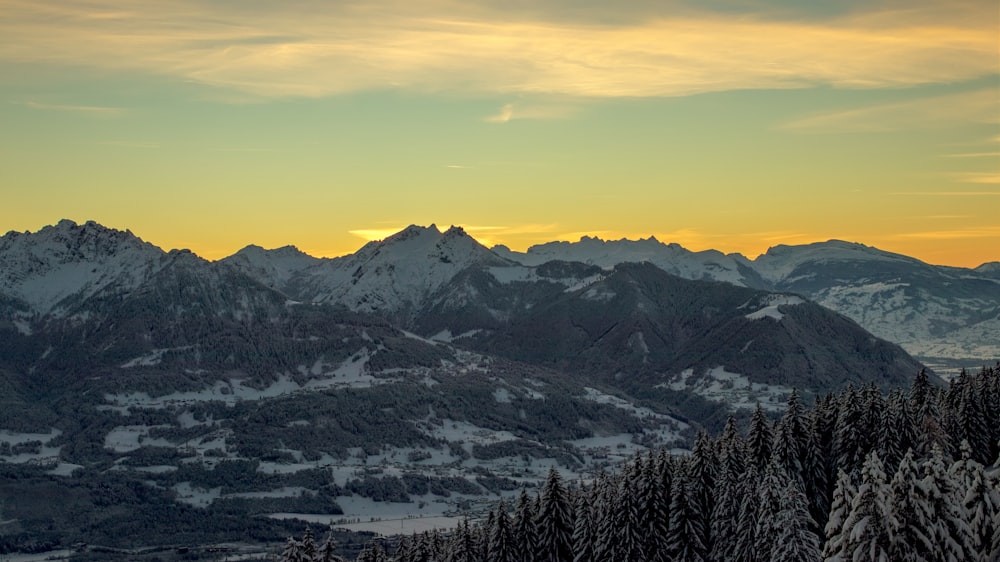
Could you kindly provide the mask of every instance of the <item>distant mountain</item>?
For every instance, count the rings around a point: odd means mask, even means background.
[[[986,361],[1000,357],[1000,342],[995,335],[1000,329],[1000,262],[990,262],[973,269],[931,265],[910,257],[859,244],[836,240],[797,246],[778,245],[752,261],[738,254],[725,255],[717,251],[691,252],[675,244],[663,244],[655,239],[606,241],[584,236],[579,242],[555,242],[534,246],[522,254],[501,246],[493,248],[498,254],[526,265],[537,265],[549,259],[577,261],[609,269],[620,263],[649,262],[670,273],[687,279],[716,280],[753,288],[796,293],[849,317],[877,336],[901,345],[909,352],[925,360],[948,366]]]
[[[563,262],[550,262],[535,269],[536,279],[503,277],[507,272],[499,268],[469,272],[441,289],[434,305],[420,316],[418,327],[424,333],[469,334],[462,341],[478,350],[575,373],[594,373],[610,382],[634,387],[670,383],[688,369],[696,374],[691,383],[707,376],[712,369],[721,367],[757,383],[824,391],[852,382],[893,386],[906,385],[921,366],[897,346],[875,338],[849,319],[795,296],[735,287],[724,283],[686,280],[667,273],[652,264],[620,264],[610,271]]]
[[[525,253],[514,252],[503,246],[494,246],[493,251],[502,256],[526,265],[532,266],[555,260],[580,262],[605,268],[611,268],[620,263],[648,262],[671,274],[688,279],[724,281],[741,286],[763,288],[766,284],[755,271],[750,261],[740,254],[724,254],[715,250],[692,252],[674,243],[664,244],[652,237],[635,241],[628,240],[606,241],[593,237],[584,236],[577,242],[551,242],[530,247]]]
[[[798,246],[777,246],[760,256],[752,263],[774,290],[795,292],[853,319],[877,336],[896,342],[913,354],[928,360],[957,360],[988,361],[1000,356],[1000,340],[995,335],[1000,332],[1000,278],[992,274],[995,270],[990,263],[975,269],[934,266],[913,258],[858,244],[834,241]]]
[[[165,252],[130,233],[109,229],[92,222],[80,225],[64,219],[54,226],[48,226],[35,233],[10,232],[0,238],[0,294],[5,304],[0,303],[0,311],[7,310],[8,316],[14,309],[25,315],[46,314],[61,316],[72,313],[83,301],[106,289],[125,291],[134,289],[162,268]]]

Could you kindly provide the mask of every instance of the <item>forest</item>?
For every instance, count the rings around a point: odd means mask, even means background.
[[[909,391],[894,390],[884,395],[875,385],[848,388],[816,399],[810,408],[793,391],[782,416],[773,421],[758,407],[743,432],[732,417],[718,436],[700,433],[689,453],[677,455],[662,450],[637,455],[614,473],[602,472],[580,482],[566,482],[554,468],[537,494],[522,490],[515,502],[500,501],[485,518],[463,521],[456,530],[374,539],[356,557],[357,562],[795,562],[997,562],[1000,553],[1000,363],[973,374],[963,371],[945,387],[933,386],[923,371],[915,379]],[[278,558],[283,562],[343,561],[332,534],[320,545],[308,528],[300,540],[290,536]]]

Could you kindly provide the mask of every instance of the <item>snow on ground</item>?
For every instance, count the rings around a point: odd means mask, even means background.
[[[221,496],[221,487],[209,489],[199,488],[192,487],[190,482],[180,482],[173,487],[176,493],[177,501],[197,507],[207,507],[213,502]]]
[[[437,342],[451,343],[462,338],[472,337],[482,331],[481,329],[473,329],[454,336],[449,329],[445,329],[430,337],[430,339]]]
[[[57,550],[35,553],[11,553],[0,556],[0,561],[5,562],[32,562],[55,561],[68,561],[75,553],[71,550]]]
[[[777,307],[785,305],[797,305],[806,302],[801,298],[794,295],[787,295],[775,294],[768,297],[768,304],[764,307],[751,313],[745,315],[746,318],[752,320],[759,320],[765,318],[769,318],[780,321],[784,316]]]
[[[47,474],[55,476],[67,477],[71,476],[75,470],[85,468],[81,465],[63,462],[59,462],[55,467],[48,471]]]
[[[24,443],[35,441],[40,441],[43,445],[48,443],[53,439],[57,437],[63,433],[59,430],[54,428],[48,433],[28,433],[12,432],[4,429],[0,429],[0,443],[6,442],[13,446]]]
[[[134,358],[121,365],[120,368],[131,368],[141,366],[153,366],[161,363],[163,355],[168,351],[172,351],[190,349],[191,345],[179,348],[172,348],[155,349],[145,355]]]
[[[232,378],[227,381],[218,381],[210,387],[197,391],[177,392],[157,397],[151,397],[148,393],[140,392],[121,394],[105,394],[105,400],[112,404],[101,406],[107,409],[127,408],[160,409],[173,406],[180,406],[209,401],[219,401],[231,406],[239,401],[254,401],[275,397],[305,390],[312,391],[338,387],[369,387],[376,384],[393,383],[395,379],[373,376],[365,371],[365,366],[370,357],[368,350],[363,349],[340,364],[335,370],[325,372],[301,385],[286,375],[279,376],[278,380],[261,390],[246,385],[243,379]]]
[[[148,434],[154,428],[168,428],[173,427],[168,425],[159,425],[155,426],[143,425],[130,425],[128,426],[117,426],[110,431],[105,437],[104,447],[119,453],[125,453],[133,451],[143,446],[173,447],[174,444],[164,439],[149,439]]]
[[[424,433],[435,438],[444,439],[450,442],[464,441],[468,444],[486,445],[506,441],[514,440],[518,437],[507,431],[496,431],[480,427],[467,422],[444,419],[439,426],[422,427]]]
[[[60,469],[59,458],[61,447],[52,447],[47,444],[62,433],[58,429],[53,429],[48,433],[31,433],[13,432],[6,430],[0,430],[0,443],[6,443],[12,446],[34,443],[39,446],[32,450],[10,455],[0,455],[0,462],[5,462],[13,464],[22,464],[29,463],[45,465],[51,465],[55,471]]]
[[[789,387],[752,382],[744,375],[726,371],[724,367],[719,366],[708,370],[700,377],[695,377],[694,369],[686,369],[674,377],[670,383],[662,383],[657,387],[665,387],[675,390],[689,390],[709,400],[727,404],[734,410],[754,409],[758,403],[766,411],[783,411],[786,405],[787,397],[793,389]]]

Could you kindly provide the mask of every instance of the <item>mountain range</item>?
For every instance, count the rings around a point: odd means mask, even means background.
[[[164,251],[127,231],[63,221],[33,233],[10,233],[0,238],[0,468],[13,476],[0,486],[0,545],[38,544],[50,529],[74,529],[57,540],[120,541],[150,517],[176,537],[183,526],[194,540],[229,535],[215,529],[256,517],[264,537],[287,533],[276,512],[363,516],[388,504],[406,506],[404,514],[455,511],[484,494],[503,493],[542,478],[552,461],[582,475],[646,447],[686,448],[698,427],[718,429],[730,415],[746,418],[755,407],[781,412],[793,387],[806,397],[850,385],[908,386],[923,365],[897,344],[874,335],[849,316],[943,345],[997,323],[999,275],[992,264],[973,270],[937,267],[863,246],[839,242],[773,249],[755,260],[713,252],[693,252],[654,240],[545,243],[522,253],[482,246],[460,228],[411,227],[341,258],[314,258],[291,247],[267,250],[253,245],[214,263],[185,250]],[[28,512],[16,507],[41,490],[68,499]],[[986,337],[956,341],[971,353],[997,343]],[[105,508],[112,487],[115,510]],[[892,328],[896,317],[908,326]]]

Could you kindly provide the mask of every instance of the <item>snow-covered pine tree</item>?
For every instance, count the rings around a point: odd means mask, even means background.
[[[332,526],[328,531],[326,539],[316,552],[313,559],[317,562],[345,562],[344,558],[336,554],[336,549],[337,547]]]
[[[689,499],[691,510],[691,527],[698,536],[698,542],[702,545],[701,556],[707,560],[708,554],[711,548],[711,516],[714,505],[714,494],[718,460],[715,454],[714,442],[706,432],[700,432],[697,438],[691,454],[687,459],[687,473]]]
[[[772,456],[771,451],[774,437],[771,425],[760,404],[758,403],[752,416],[745,441],[747,457],[746,464],[754,467],[759,473],[763,473]]]
[[[692,485],[687,473],[687,463],[683,463],[675,469],[671,494],[669,534],[667,541],[671,557],[676,560],[682,560],[690,562],[705,562],[707,555],[707,550],[700,540],[702,529],[698,526],[691,502],[691,489]]]
[[[572,507],[558,472],[553,466],[549,472],[541,494],[538,516],[539,540],[537,562],[571,562],[573,558],[572,543],[572,532],[573,528],[572,513]]]
[[[961,449],[963,453],[962,458],[954,463],[949,471],[956,489],[956,497],[962,505],[971,534],[975,555],[969,557],[970,562],[997,562],[989,559],[994,531],[994,523],[1000,510],[1000,490],[997,485],[985,472],[983,465],[971,457],[971,450],[967,441],[963,441]]]
[[[935,445],[931,456],[924,464],[924,477],[920,482],[917,490],[920,495],[920,501],[925,502],[934,522],[932,529],[934,548],[932,559],[950,562],[959,562],[969,560],[969,555],[975,552],[970,530],[961,503],[955,501],[954,485],[945,467],[944,453],[940,446]]]
[[[844,523],[844,553],[847,560],[861,560],[875,562],[893,562],[890,556],[891,544],[890,530],[888,524],[888,495],[885,471],[877,452],[873,451],[867,456],[862,468],[862,480],[852,501],[850,511]]]
[[[630,477],[621,477],[618,483],[618,489],[613,511],[614,526],[617,530],[618,541],[615,551],[615,560],[634,562],[645,562],[645,553],[643,549],[642,531],[640,527],[638,481]]]
[[[780,532],[773,548],[769,562],[821,562],[821,554],[818,536],[812,530],[814,525],[808,510],[808,504],[804,494],[792,481],[782,493],[780,501],[780,510],[776,518],[775,525]]]
[[[526,490],[522,488],[515,506],[514,517],[512,522],[515,545],[518,560],[524,562],[534,562],[537,546],[537,536],[535,502],[529,496]]]
[[[481,559],[477,556],[477,547],[475,537],[470,527],[468,519],[464,519],[453,534],[449,545],[447,554],[445,558],[445,562],[480,562]]]
[[[778,515],[781,509],[780,501],[785,489],[791,486],[799,486],[798,482],[789,479],[784,467],[779,466],[777,459],[772,457],[772,461],[768,466],[761,478],[757,492],[759,499],[755,537],[756,559],[760,561],[771,561],[781,530],[777,527],[778,521]]]
[[[739,488],[740,507],[735,536],[735,550],[725,559],[734,562],[757,562],[756,536],[758,516],[760,501],[757,489],[761,478],[755,466],[749,465]]]
[[[712,538],[712,545],[709,552],[709,560],[716,562],[724,562],[729,559],[736,548],[741,499],[741,484],[746,472],[743,457],[742,442],[738,435],[732,436],[729,428],[735,424],[731,416],[720,440],[720,464],[716,484],[710,531]]]
[[[669,562],[667,555],[667,537],[669,526],[669,490],[662,489],[660,476],[657,472],[658,461],[651,453],[644,466],[639,485],[639,526],[645,560],[649,562]]]
[[[301,543],[292,537],[288,537],[285,545],[279,557],[279,562],[311,562],[311,560],[304,558],[302,551]]]
[[[845,562],[851,559],[845,549],[847,538],[845,531],[845,523],[850,512],[856,490],[849,474],[843,470],[839,470],[831,503],[831,509],[824,532],[826,539],[823,549],[822,557],[825,562]]]
[[[850,473],[859,470],[864,459],[864,445],[867,440],[862,434],[870,428],[864,428],[864,413],[862,409],[861,399],[853,385],[849,385],[847,390],[840,395],[837,419],[834,438],[834,452],[836,459],[836,466],[840,469]]]
[[[888,523],[891,541],[890,550],[890,559],[894,562],[933,562],[932,556],[936,548],[934,540],[934,515],[928,511],[928,505],[920,500],[918,468],[914,458],[913,450],[909,449],[904,455],[890,483],[889,490],[889,500]]]
[[[618,487],[617,482],[620,476],[611,476],[601,470],[596,479],[592,493],[593,499],[593,507],[591,511],[596,536],[593,547],[594,553],[594,560],[604,561],[614,559],[615,553],[620,550],[618,529],[616,528],[617,494]]]
[[[913,423],[913,417],[909,410],[909,402],[903,393],[898,389],[890,392],[880,420],[877,447],[880,457],[886,467],[896,467],[899,463],[907,450],[915,446],[916,433]]]
[[[506,501],[501,500],[495,512],[495,516],[493,520],[493,526],[490,530],[488,556],[485,562],[520,562],[517,557],[517,550],[514,540],[511,521],[507,511]]]
[[[595,550],[596,531],[594,526],[593,501],[592,491],[582,487],[575,499],[574,512],[575,510],[574,527],[572,536],[573,552],[573,562],[590,562],[596,559]]]
[[[362,550],[357,557],[356,562],[390,562],[390,559],[387,553],[380,543],[376,542],[369,542]],[[461,561],[464,562],[474,562],[472,561]]]

